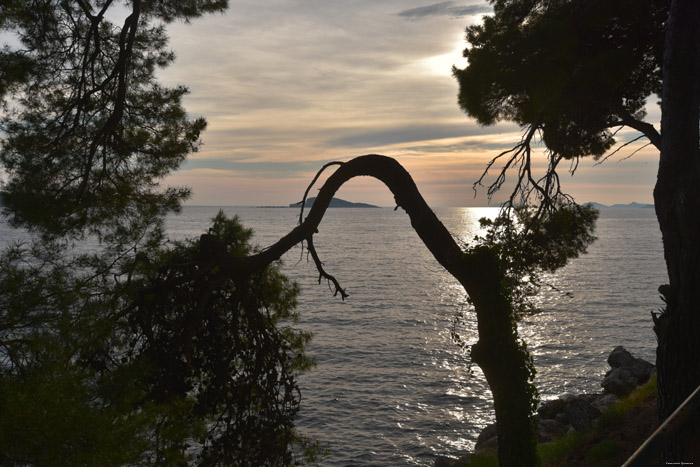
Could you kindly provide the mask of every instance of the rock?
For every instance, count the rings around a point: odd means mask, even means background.
[[[540,418],[540,423],[547,421],[551,421],[557,424],[552,426],[565,426],[569,425],[580,431],[588,430],[596,419],[600,417],[601,413],[604,408],[617,401],[616,396],[611,396],[602,401],[605,396],[602,394],[581,394],[576,396],[570,395],[566,395],[559,399],[549,401],[542,405],[538,410],[538,414]]]
[[[569,426],[558,422],[552,419],[544,419],[539,421],[536,434],[538,442],[542,443],[551,441],[566,434],[569,430]]]
[[[604,379],[601,384],[605,394],[613,394],[621,397],[630,393],[637,385],[637,378],[631,371],[626,368],[617,368],[607,372]]]
[[[611,353],[608,358],[608,362],[613,369],[607,372],[601,384],[605,394],[613,394],[619,397],[622,397],[628,394],[638,386],[648,381],[654,370],[654,365],[642,359],[636,358],[621,346],[617,346]]]
[[[566,400],[560,399],[554,399],[541,404],[537,411],[538,416],[542,419],[555,419],[556,416],[563,411],[566,405]]]
[[[497,425],[494,423],[492,423],[483,428],[478,437],[476,443],[475,447],[475,451],[481,450],[484,444],[485,444],[492,439],[497,437]],[[489,445],[492,443],[488,443]]]
[[[589,430],[592,426],[594,421],[601,416],[601,411],[591,405],[592,404],[583,397],[578,397],[568,402],[565,409],[565,413],[569,424],[575,428],[576,430],[581,432]]]
[[[434,466],[435,467],[453,467],[455,463],[454,459],[443,456],[439,456],[435,459]]]
[[[609,365],[613,368],[625,367],[632,366],[636,360],[629,351],[628,351],[622,346],[616,346],[610,354],[607,359]]]
[[[620,400],[616,395],[612,394],[600,394],[595,400],[591,402],[591,405],[597,409],[601,412],[605,411],[606,409],[615,404]]]
[[[564,411],[563,411],[555,415],[554,420],[561,424],[568,425],[569,423],[568,417]]]
[[[498,448],[498,439],[497,435],[487,439],[478,446],[480,447],[475,447],[475,453],[481,453],[485,451],[490,451],[497,452]]]

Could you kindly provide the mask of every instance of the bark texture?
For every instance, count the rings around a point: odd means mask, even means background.
[[[409,173],[394,159],[378,155],[367,155],[339,164],[339,168],[329,177],[321,189],[306,219],[297,227],[273,245],[249,259],[242,269],[256,270],[275,261],[296,244],[313,236],[334,194],[346,181],[358,176],[371,176],[383,182],[394,195],[397,206],[403,208],[410,217],[411,225],[439,263],[458,280],[474,303],[478,321],[479,341],[472,347],[472,358],[482,369],[493,394],[498,429],[499,451],[499,465],[524,467],[536,465],[534,432],[530,415],[532,389],[528,367],[529,355],[520,343],[512,317],[513,309],[503,289],[503,272],[495,254],[486,248],[478,248],[466,253],[462,251],[448,231],[423,199]]]
[[[662,143],[659,170],[654,195],[657,216],[663,237],[664,253],[670,283],[659,288],[666,303],[665,310],[655,322],[655,330],[658,340],[657,359],[660,420],[666,419],[700,383],[700,144],[698,132],[700,113],[700,3],[695,0],[673,0],[669,14],[664,56],[662,108]],[[663,458],[667,462],[683,462],[683,446],[686,435],[693,427],[688,427],[666,446]],[[697,426],[697,417],[693,423]]]

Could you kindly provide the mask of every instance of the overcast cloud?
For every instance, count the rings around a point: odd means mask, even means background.
[[[344,159],[371,152],[394,156],[411,171],[428,201],[437,205],[484,204],[483,199],[473,200],[471,186],[486,162],[496,154],[494,148],[508,147],[519,140],[519,129],[510,123],[483,129],[461,112],[456,101],[458,87],[450,72],[453,65],[463,68],[464,30],[491,10],[483,1],[429,3],[409,0],[232,0],[228,13],[196,20],[190,25],[170,25],[171,44],[178,61],[160,75],[167,84],[186,84],[191,91],[184,104],[193,116],[205,116],[210,124],[203,136],[204,147],[169,182],[192,186],[194,193],[192,203],[233,205],[284,204],[299,197],[318,167],[329,160]],[[393,196],[376,184],[355,192],[357,200],[389,206]],[[628,200],[648,201],[630,193]]]
[[[492,8],[487,4],[461,6],[455,5],[454,2],[442,2],[426,6],[409,9],[399,12],[398,15],[410,19],[417,19],[432,16],[442,15],[457,18],[480,14],[492,13]]]

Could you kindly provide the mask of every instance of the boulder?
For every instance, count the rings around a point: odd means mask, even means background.
[[[558,414],[564,411],[565,406],[567,401],[561,398],[548,401],[541,404],[537,411],[538,416],[543,420],[548,419],[555,419]]]
[[[497,446],[497,425],[494,423],[492,423],[483,428],[478,437],[476,443],[475,447],[475,451],[481,451],[487,449],[495,449]]]
[[[599,418],[603,410],[618,401],[617,397],[613,395],[595,394],[581,394],[576,396],[570,395],[565,395],[558,399],[549,401],[541,405],[538,409],[538,415],[540,419],[540,424],[544,421],[550,420],[565,426],[570,426],[579,431],[584,431],[590,428],[595,420]]]
[[[543,419],[539,421],[536,434],[538,442],[542,443],[551,441],[564,435],[568,432],[569,428],[567,425],[558,422],[552,419]]]
[[[584,397],[577,397],[568,402],[564,411],[568,422],[574,429],[581,432],[589,430],[592,426],[594,421],[600,417],[601,411],[596,408]]]
[[[452,467],[456,464],[454,459],[443,456],[439,456],[435,459],[434,466],[435,467]]]
[[[654,370],[654,365],[642,359],[636,358],[631,354],[622,346],[617,346],[611,353],[608,358],[608,362],[612,369],[607,372],[601,384],[605,394],[613,394],[619,397],[623,397],[640,385],[648,381]]]
[[[611,406],[617,403],[620,399],[616,395],[612,394],[598,394],[596,398],[590,404],[601,412],[601,413]]]

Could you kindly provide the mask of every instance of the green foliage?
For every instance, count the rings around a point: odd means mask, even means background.
[[[587,462],[603,467],[615,465],[613,461],[609,459],[619,452],[621,444],[618,440],[607,439],[601,441],[587,451],[584,457]]]
[[[653,397],[657,394],[657,379],[654,375],[647,383],[637,388],[630,394],[622,399],[617,403],[612,406],[607,408],[601,415],[598,424],[599,428],[617,424],[625,418],[627,412]]]
[[[220,268],[206,268],[212,253],[228,255],[233,264],[253,251],[248,243],[252,232],[219,213],[208,235],[163,249],[157,246],[163,240],[156,232],[130,255],[106,268],[102,252],[64,258],[43,243],[32,248],[17,246],[2,256],[0,287],[0,343],[0,459],[5,463],[38,463],[52,459],[64,459],[67,464],[166,464],[291,465],[295,462],[315,462],[324,451],[319,444],[295,431],[293,419],[299,408],[300,395],[296,377],[314,364],[304,353],[311,334],[295,329],[297,287],[272,266],[248,276]],[[121,270],[122,281],[108,280]],[[208,250],[213,245],[221,250]]]
[[[130,314],[131,331],[134,336],[129,353],[148,362],[154,368],[149,378],[149,400],[166,401],[173,397],[194,399],[193,416],[208,420],[207,435],[202,441],[201,461],[205,464],[216,463],[251,465],[290,465],[295,457],[291,448],[300,444],[293,428],[293,419],[299,408],[300,396],[295,375],[310,368],[313,362],[304,355],[304,348],[311,336],[290,326],[299,318],[295,310],[298,287],[283,276],[276,267],[269,267],[250,276],[242,276],[220,267],[207,268],[207,262],[225,255],[234,263],[252,253],[248,242],[252,231],[243,228],[236,219],[228,219],[219,212],[209,233],[199,240],[177,245],[143,267],[148,271],[158,271],[145,279],[140,296]]]
[[[580,447],[587,439],[585,435],[577,431],[573,431],[551,442],[537,445],[537,451],[542,466],[554,466],[561,465],[571,452]]]
[[[459,106],[482,124],[490,125],[502,120],[512,120],[523,126],[533,125],[539,130],[548,149],[569,159],[590,155],[601,157],[614,143],[614,134],[608,129],[625,124],[627,119],[643,120],[645,99],[653,93],[661,95],[661,59],[663,51],[664,29],[669,0],[582,1],[578,0],[494,0],[494,14],[484,19],[483,24],[467,27],[466,36],[469,47],[463,51],[469,63],[466,68],[452,70],[460,85]]]
[[[0,258],[0,464],[131,465],[222,465],[290,465],[296,462],[315,462],[323,448],[294,430],[293,418],[300,406],[296,376],[313,365],[303,352],[311,335],[294,328],[297,288],[273,264],[261,271],[245,272],[251,232],[234,220],[218,215],[209,233],[196,240],[168,245],[162,232],[164,216],[179,209],[188,189],[159,187],[159,183],[199,147],[199,136],[207,124],[200,118],[190,119],[181,104],[187,88],[162,86],[154,79],[158,70],[174,61],[163,24],[225,10],[226,0],[102,1],[20,0],[0,3],[0,32],[18,40],[0,50],[0,164],[6,176],[3,186],[4,211],[13,225],[25,228],[33,235],[33,243],[9,247]],[[230,260],[231,267],[212,267],[214,258]]]
[[[585,253],[588,247],[596,238],[593,234],[598,213],[593,207],[567,204],[552,210],[539,210],[529,206],[523,206],[503,211],[495,220],[485,219],[480,220],[482,227],[487,229],[487,233],[482,237],[476,239],[477,244],[485,246],[493,250],[498,257],[503,270],[506,283],[504,288],[509,295],[517,314],[536,311],[530,299],[538,293],[543,282],[541,277],[543,273],[551,273],[565,266],[569,260]]]
[[[146,464],[155,448],[151,437],[165,417],[174,418],[180,412],[172,405],[144,404],[143,375],[146,369],[134,362],[120,361],[119,356],[123,335],[120,319],[120,296],[126,284],[114,282],[112,278],[125,264],[107,253],[80,254],[74,251],[66,255],[64,245],[57,242],[41,242],[31,245],[19,245],[8,249],[0,258],[0,338],[3,347],[0,353],[0,460],[10,465],[62,462],[66,465],[124,464]],[[194,430],[195,424],[179,419],[187,430]],[[185,461],[184,452],[178,458]]]
[[[226,1],[148,2],[134,1],[121,27],[108,20],[111,2],[42,0],[35,2],[12,2],[0,8],[0,31],[13,33],[19,41],[17,48],[6,47],[0,54],[4,77],[9,79],[0,89],[5,111],[0,123],[0,160],[8,176],[4,188],[5,211],[14,224],[52,235],[102,235],[115,229],[133,230],[132,219],[157,213],[161,215],[176,209],[189,192],[181,188],[160,189],[157,182],[180,165],[188,154],[197,150],[206,122],[201,118],[190,120],[180,103],[187,89],[181,86],[166,89],[155,81],[156,70],[172,63],[174,56],[167,46],[167,35],[159,20],[189,19],[210,11],[219,11],[226,7]]]

